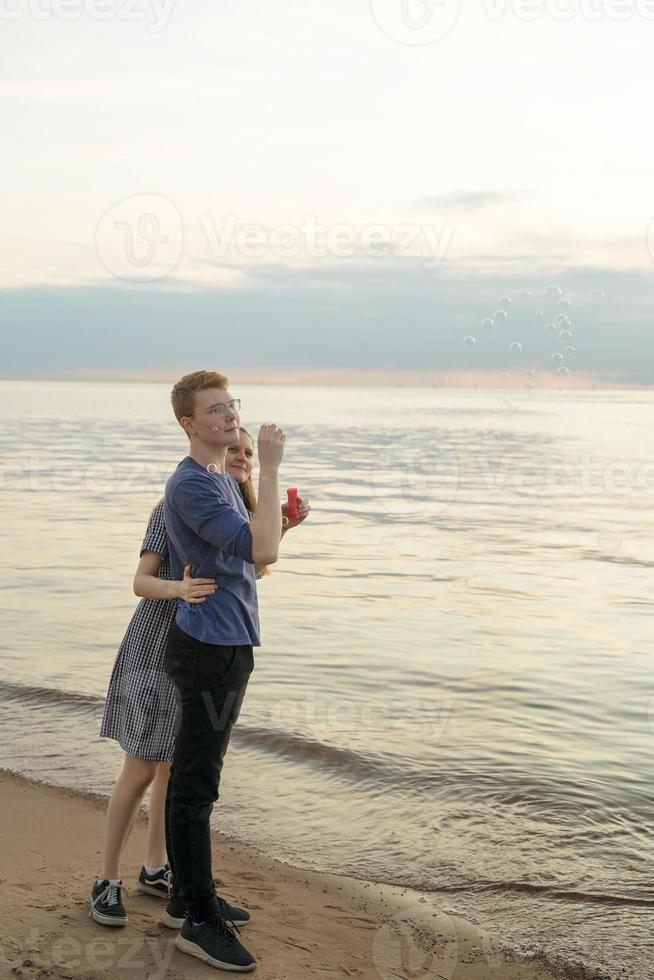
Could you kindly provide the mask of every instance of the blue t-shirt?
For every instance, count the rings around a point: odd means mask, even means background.
[[[190,564],[193,578],[216,578],[219,589],[203,603],[195,604],[179,600],[175,622],[184,632],[203,642],[219,645],[260,645],[258,606],[252,552],[252,536],[247,512],[236,481],[229,475],[210,472],[188,455],[178,465],[166,484],[164,502],[164,519],[169,542],[172,574],[174,579],[182,579],[185,565]]]

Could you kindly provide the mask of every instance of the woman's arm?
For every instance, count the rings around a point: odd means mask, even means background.
[[[289,519],[288,516],[288,505],[286,502],[282,504],[282,524],[281,539],[291,529],[300,525],[308,516],[312,509],[307,498],[298,497],[298,517]]]
[[[299,517],[290,521],[287,515],[287,504],[282,505],[282,527],[280,540],[282,540],[289,529],[299,526],[306,518],[311,510],[308,499],[298,498],[299,512]],[[267,565],[255,564],[255,572],[257,576],[270,574]]]
[[[198,604],[205,601],[205,597],[214,593],[217,587],[214,579],[192,579],[190,565],[184,569],[184,579],[174,581],[157,578],[161,563],[161,556],[154,552],[144,551],[138,565],[133,584],[135,594],[141,597],[158,600],[182,599],[193,604]]]
[[[157,577],[161,563],[161,556],[154,552],[145,551],[141,557],[134,578],[133,586],[135,595],[142,597],[156,600],[167,599],[176,599],[181,597],[178,581],[163,580]]]

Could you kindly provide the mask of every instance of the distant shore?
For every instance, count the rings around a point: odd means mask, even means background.
[[[435,367],[430,370],[406,369],[364,369],[352,368],[316,369],[312,368],[260,369],[250,367],[228,366],[231,385],[372,388],[395,388],[402,387],[457,390],[502,391],[523,389],[526,381],[525,368],[535,369],[532,392],[545,391],[651,391],[652,385],[630,382],[606,372],[599,376],[576,371],[563,380],[537,363],[525,362],[520,369],[511,370],[508,378],[503,378],[501,368],[494,371],[448,370]],[[0,377],[0,382],[58,382],[148,384],[165,384],[172,386],[180,373],[180,367],[162,367],[143,369],[103,371],[94,367],[82,368],[55,378],[44,375],[29,377]]]

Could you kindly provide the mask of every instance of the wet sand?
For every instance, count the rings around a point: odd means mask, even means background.
[[[468,921],[437,907],[429,896],[328,874],[304,871],[265,857],[250,847],[215,834],[214,867],[222,895],[251,911],[253,920],[241,929],[241,940],[258,958],[255,974],[265,980],[352,977],[367,980],[550,980],[554,975],[544,966],[512,959],[497,936],[488,935]],[[174,980],[225,975],[174,949],[175,933],[157,922],[164,901],[137,893],[136,880],[144,852],[146,820],[140,817],[124,854],[123,879],[131,893],[126,902],[130,921],[124,929],[110,929],[96,924],[89,916],[88,892],[99,870],[105,800],[85,797],[0,772],[0,825],[2,829],[2,867],[0,877],[0,975],[4,978],[61,978],[67,980]]]

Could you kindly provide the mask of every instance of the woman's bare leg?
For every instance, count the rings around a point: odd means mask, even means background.
[[[157,763],[157,771],[151,787],[149,807],[148,835],[146,865],[153,869],[163,867],[168,863],[167,859],[165,833],[165,803],[170,770],[170,762]]]
[[[126,753],[122,771],[113,789],[106,815],[104,839],[104,863],[102,877],[111,880],[120,879],[120,860],[122,850],[131,830],[146,791],[156,774],[157,763],[133,757]]]

